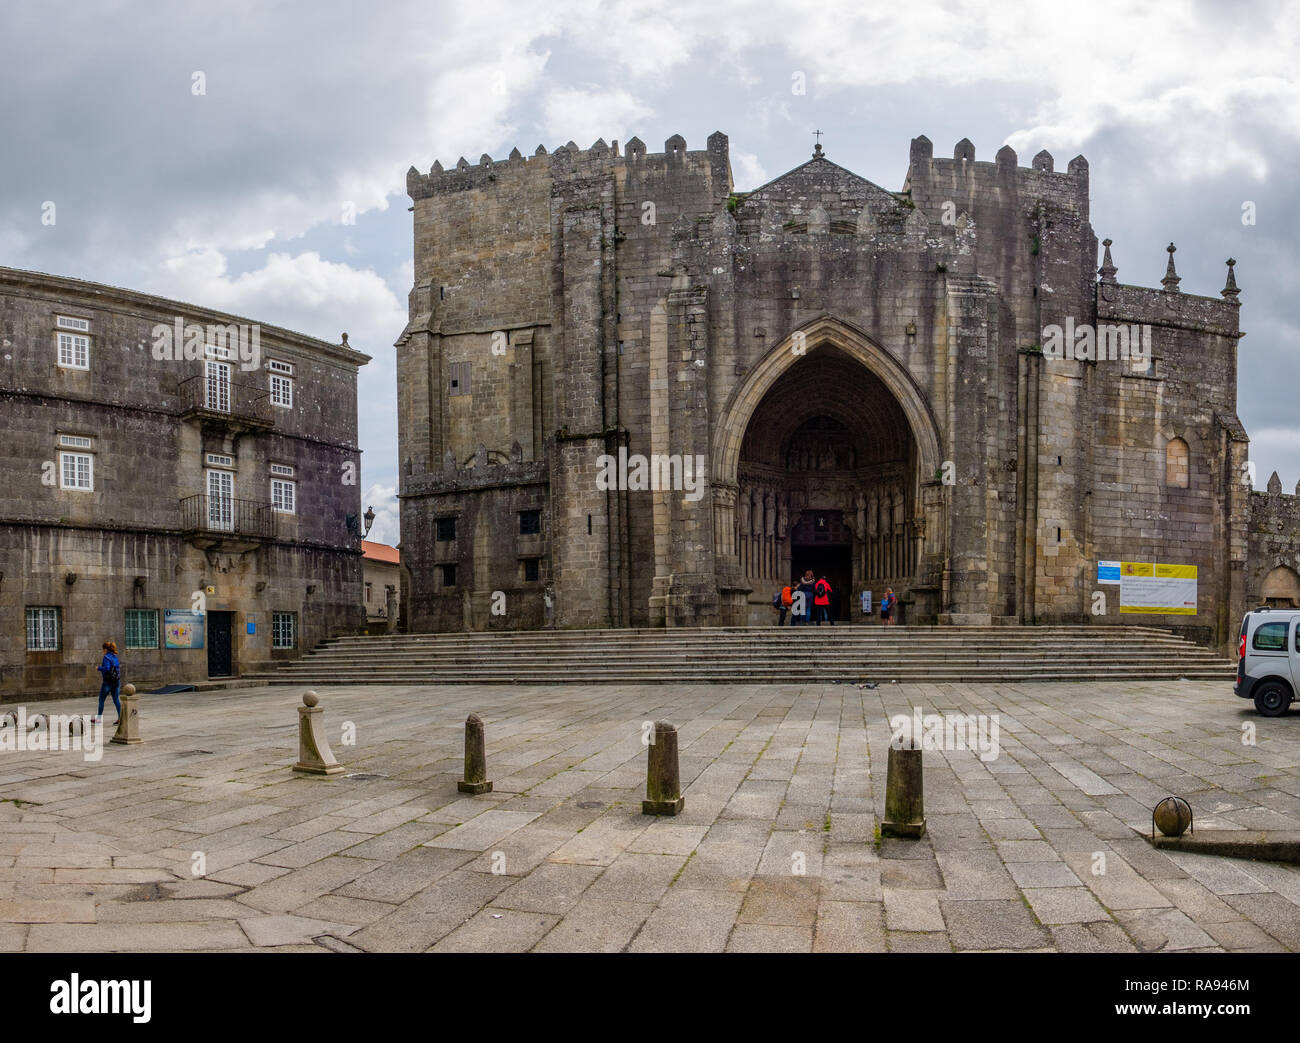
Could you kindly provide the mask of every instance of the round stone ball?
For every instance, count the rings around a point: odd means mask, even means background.
[[[309,691],[303,694],[303,703],[308,707],[314,707],[318,705],[319,701],[318,695],[313,691]]]
[[[126,696],[134,696],[136,693],[136,688],[133,684],[129,683],[122,687],[122,694]]]
[[[1186,801],[1176,797],[1166,797],[1154,809],[1154,819],[1156,826],[1164,836],[1179,837],[1185,832],[1192,820],[1191,810]]]

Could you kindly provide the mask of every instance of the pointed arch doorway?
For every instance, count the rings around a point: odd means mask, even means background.
[[[876,604],[887,585],[900,594],[919,591],[925,584],[924,560],[942,554],[942,492],[931,479],[940,466],[939,442],[932,415],[904,367],[858,331],[829,317],[803,328],[800,342],[793,338],[767,355],[733,397],[715,443],[714,479],[715,499],[715,550],[723,567],[730,566],[730,582],[719,586],[750,591],[743,622],[764,622],[761,607],[773,591],[809,569],[827,577],[835,591],[832,608],[837,621],[861,620],[860,595],[869,589]],[[794,352],[796,342],[807,350]]]

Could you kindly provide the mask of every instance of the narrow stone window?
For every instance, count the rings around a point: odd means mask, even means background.
[[[1189,445],[1180,438],[1174,438],[1166,445],[1165,476],[1166,485],[1171,488],[1189,488]]]

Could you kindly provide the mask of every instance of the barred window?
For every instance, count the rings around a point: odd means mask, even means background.
[[[27,651],[59,651],[61,643],[60,609],[56,607],[29,607],[26,611],[27,635]]]
[[[523,573],[523,578],[525,582],[534,582],[538,581],[540,572],[540,558],[528,558],[522,559]]]
[[[519,511],[519,534],[524,535],[539,534],[541,530],[541,511],[537,509]]]
[[[93,455],[80,453],[60,452],[61,488],[68,489],[93,491]]]
[[[296,510],[296,482],[273,478],[271,482],[272,502],[273,510],[277,513],[295,514]]]
[[[296,647],[296,613],[272,612],[272,647],[276,649],[291,649]]]
[[[85,370],[89,370],[89,337],[77,334],[58,333],[58,365],[62,367]]]
[[[456,586],[457,574],[457,568],[456,564],[443,564],[438,566],[441,571],[442,587],[447,588],[452,588]]]
[[[456,538],[456,517],[448,517],[436,519],[436,537],[437,541],[444,542],[454,541]]]
[[[293,406],[293,381],[290,377],[272,374],[270,378],[270,395],[272,403],[277,406],[288,408]]]
[[[158,611],[154,609],[127,609],[125,613],[124,648],[153,649],[158,648]]]

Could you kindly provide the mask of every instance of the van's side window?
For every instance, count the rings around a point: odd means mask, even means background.
[[[1286,651],[1286,640],[1289,623],[1285,622],[1269,622],[1259,626],[1255,632],[1252,644],[1253,649],[1261,651]]]

